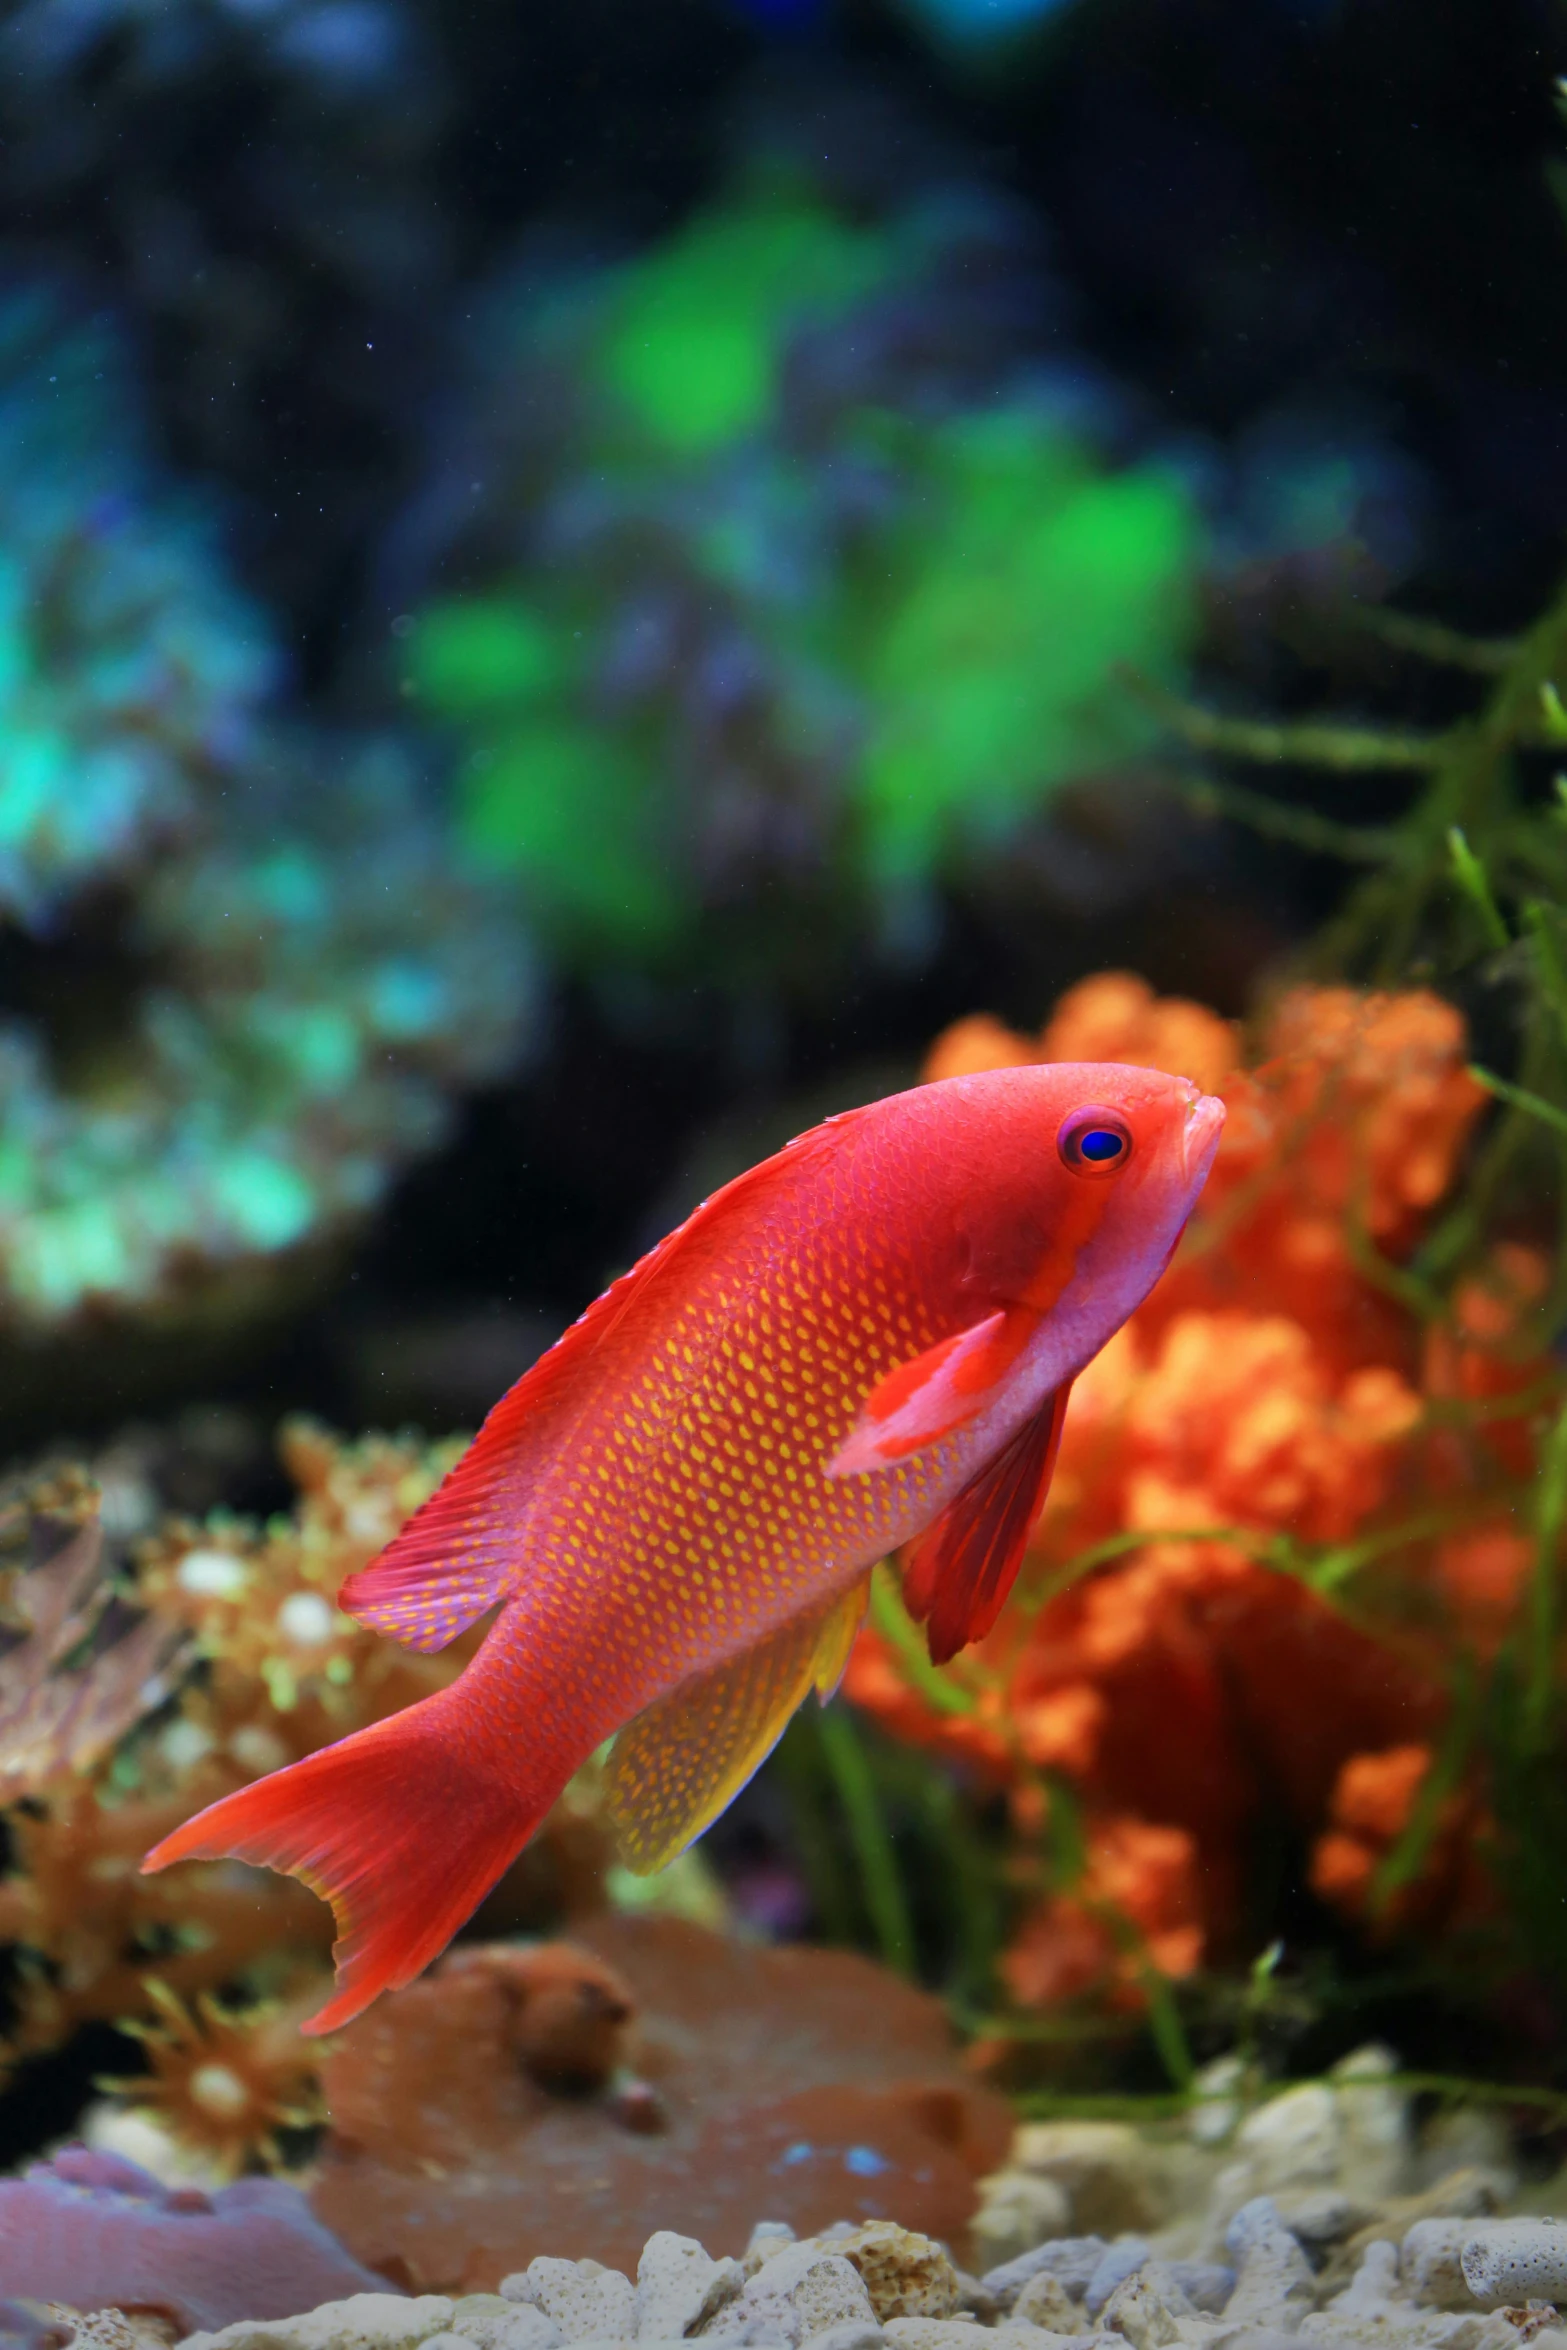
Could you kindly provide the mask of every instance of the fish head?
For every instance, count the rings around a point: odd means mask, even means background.
[[[1042,1337],[1055,1376],[1073,1376],[1141,1303],[1166,1266],[1199,1197],[1219,1145],[1225,1105],[1184,1078],[1124,1064],[1039,1064],[992,1074],[1001,1115],[992,1131],[994,1182],[975,1194],[972,1266],[977,1285],[997,1304],[1027,1305],[1044,1318]]]

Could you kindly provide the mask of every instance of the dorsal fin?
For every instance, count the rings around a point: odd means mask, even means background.
[[[629,1312],[702,1243],[716,1237],[736,1214],[754,1214],[769,1188],[838,1144],[844,1128],[865,1114],[851,1110],[809,1131],[713,1193],[678,1227],[608,1288],[492,1409],[470,1447],[439,1487],[370,1565],[346,1579],[338,1603],[360,1622],[417,1650],[437,1652],[508,1594],[524,1562],[516,1538],[516,1516],[531,1479],[582,1399],[582,1380]]]
[[[865,1576],[826,1605],[808,1609],[707,1674],[695,1677],[639,1714],[617,1737],[606,1767],[605,1798],[620,1857],[637,1874],[650,1874],[666,1865],[713,1821],[761,1766],[814,1682],[825,1703],[842,1672],[865,1610],[869,1578]]]
[[[905,1570],[903,1599],[911,1615],[927,1624],[929,1654],[938,1665],[991,1630],[1014,1580],[1030,1530],[1046,1498],[1057,1455],[1071,1381],[1054,1390],[1042,1410],[1017,1433],[985,1471],[958,1495],[913,1549]]]

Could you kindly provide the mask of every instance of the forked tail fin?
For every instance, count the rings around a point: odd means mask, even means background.
[[[532,1789],[517,1769],[515,1748],[498,1755],[493,1769],[474,1745],[470,1713],[454,1706],[460,1683],[218,1801],[160,1842],[142,1864],[151,1873],[184,1859],[230,1857],[293,1874],[332,1906],[337,1927],[335,1996],[301,2028],[314,2035],[348,2023],[382,1991],[406,1984],[437,1956],[533,1833],[560,1789],[554,1780]]]

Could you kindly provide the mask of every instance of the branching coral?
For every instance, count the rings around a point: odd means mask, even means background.
[[[1172,1067],[1225,1094],[1232,1113],[1198,1221],[1145,1307],[1077,1382],[1056,1479],[1013,1609],[975,1657],[936,1683],[888,1583],[849,1673],[850,1694],[901,1733],[952,1752],[1008,1791],[1033,1898],[1002,1971],[1018,2000],[1049,2000],[1098,1985],[1121,1999],[1224,1953],[1239,1917],[1249,1835],[1271,1805],[1312,1848],[1311,1877],[1324,1898],[1372,1922],[1439,1927],[1495,1908],[1475,1860],[1485,1809],[1454,1783],[1451,1657],[1494,1649],[1532,1555],[1518,1529],[1557,1372],[1542,1352],[1539,1260],[1515,1244],[1479,1261],[1443,1316],[1429,1324],[1403,1286],[1402,1269],[1454,1177],[1485,1094],[1465,1069],[1462,1019],[1432,995],[1359,996],[1344,988],[1296,989],[1273,1005],[1249,1067],[1237,1032],[1194,1005],[1157,1001],[1140,981],[1109,974],[1072,990],[1037,1041],[975,1018],[938,1041],[931,1074],[1047,1059],[1120,1059]],[[1087,1815],[1063,1867],[1061,1808]]]
[[[230,1320],[278,1279],[292,1252],[346,1232],[377,1201],[393,1169],[443,1133],[448,1089],[500,1070],[515,1049],[526,1007],[526,963],[515,929],[453,865],[408,755],[390,743],[281,733],[263,697],[279,666],[271,633],[226,583],[207,530],[164,488],[140,447],[125,363],[101,330],[75,327],[60,302],[23,287],[0,301],[0,914],[31,933],[0,1028],[0,1325],[34,1337],[106,1306],[174,1322],[201,1314],[219,1283]]]

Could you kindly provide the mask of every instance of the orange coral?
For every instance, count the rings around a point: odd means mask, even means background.
[[[1484,1904],[1487,1894],[1478,1879],[1471,1842],[1476,1816],[1473,1800],[1461,1794],[1450,1795],[1438,1806],[1419,1879],[1378,1903],[1375,1897],[1378,1871],[1408,1827],[1432,1765],[1432,1749],[1421,1743],[1351,1756],[1341,1767],[1331,1798],[1328,1829],[1317,1839],[1311,1856],[1310,1882],[1321,1898],[1352,1917],[1370,1921],[1382,1932],[1457,1911],[1468,1917]]]
[[[1077,1382],[1053,1488],[1012,1607],[983,1648],[953,1668],[967,1710],[937,1712],[878,1635],[863,1638],[849,1669],[849,1694],[901,1734],[960,1757],[1009,1789],[1020,1834],[1034,1836],[1049,1805],[1040,1773],[1062,1773],[1087,1809],[1091,1837],[1085,1879],[1030,1913],[1006,1962],[1010,1989],[1028,2003],[1099,1985],[1134,1998],[1136,1971],[1106,1920],[1132,1921],[1153,1964],[1178,1975],[1221,1948],[1235,1922],[1246,1843],[1262,1805],[1277,1804],[1315,1842],[1312,1879],[1320,1896],[1361,1915],[1375,1867],[1395,1839],[1446,1706],[1443,1637],[1496,1643],[1529,1558],[1510,1504],[1532,1463],[1541,1394],[1553,1386],[1536,1325],[1545,1267],[1529,1250],[1506,1246],[1456,1293],[1448,1322],[1433,1331],[1400,1302],[1390,1275],[1451,1183],[1484,1094],[1467,1074],[1462,1019],[1436,996],[1301,988],[1281,997],[1261,1024],[1257,1066],[1243,1066],[1239,1031],[1196,1004],[1157,998],[1139,978],[1106,973],[1071,989],[1034,1042],[983,1018],[960,1023],[933,1048],[928,1075],[1048,1059],[1117,1059],[1170,1068],[1225,1096],[1231,1115],[1198,1220],[1147,1303]],[[1419,1888],[1407,1888],[1389,1918],[1474,1906],[1473,1805],[1446,1810]],[[1369,1574],[1385,1605],[1377,1634],[1338,1610],[1334,1597]],[[1434,1494],[1451,1517],[1427,1532]]]
[[[1081,982],[1061,998],[1031,1058],[1043,1061],[1112,1061],[1162,1069],[1194,1080],[1204,1092],[1219,1093],[1240,1062],[1240,1041],[1236,1027],[1195,1002],[1178,998],[1158,998],[1144,980],[1127,973],[1104,973]]]
[[[1002,1963],[1010,1994],[1023,2006],[1049,2004],[1108,1982],[1118,2003],[1137,1999],[1137,1978],[1147,1965],[1176,1980],[1193,1972],[1204,1955],[1204,1936],[1198,1881],[1200,1863],[1196,1841],[1190,1832],[1120,1815],[1099,1823],[1091,1839],[1084,1874],[1075,1890],[1038,1907],[1025,1920]]]

